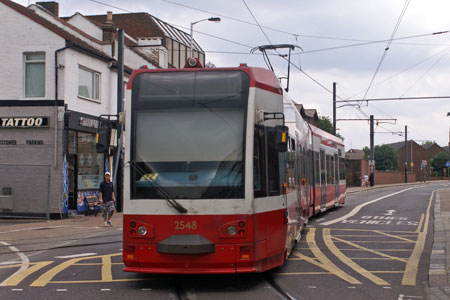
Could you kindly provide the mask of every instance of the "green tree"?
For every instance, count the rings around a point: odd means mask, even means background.
[[[318,122],[318,128],[319,128],[331,134],[333,134],[333,126],[331,121],[329,117],[324,116],[320,116]],[[345,139],[338,133],[337,132],[336,136],[342,139]]]
[[[426,142],[422,142],[422,146],[427,145],[432,145],[437,143],[434,141],[424,141]]]
[[[380,170],[382,171],[389,170],[393,170],[397,169],[399,158],[397,153],[394,148],[390,147],[391,146],[383,145],[381,146],[377,145],[374,150],[375,160],[375,166],[376,170]]]
[[[431,161],[431,165],[434,169],[434,171],[439,173],[440,174],[441,174],[444,168],[447,161],[450,161],[450,154],[446,152],[439,152]]]
[[[370,158],[370,148],[366,146],[366,147],[363,148],[364,154],[364,155],[363,159],[365,160],[369,160]]]

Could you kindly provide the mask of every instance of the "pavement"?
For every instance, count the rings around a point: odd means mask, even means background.
[[[443,189],[436,191],[434,199],[434,227],[432,251],[430,260],[428,284],[426,288],[428,300],[450,300],[450,189]],[[115,213],[111,219],[113,226],[105,227],[103,219],[101,215],[73,216],[67,219],[60,220],[38,221],[31,222],[28,220],[23,223],[19,221],[4,223],[0,223],[0,240],[10,240],[6,237],[12,232],[21,232],[21,239],[32,238],[45,238],[48,233],[49,237],[67,234],[67,229],[70,228],[70,234],[75,235],[82,234],[88,231],[91,234],[120,229],[123,225],[123,213]],[[389,185],[379,185],[372,187],[351,187],[347,188],[347,194],[352,194],[386,187],[408,185],[406,184],[393,184]],[[51,231],[43,230],[38,230],[51,228]]]

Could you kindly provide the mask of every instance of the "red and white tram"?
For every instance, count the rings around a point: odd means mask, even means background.
[[[261,272],[283,265],[309,216],[345,202],[344,146],[342,140],[306,123],[284,93],[274,73],[261,68],[241,67],[207,69],[196,68],[152,70],[142,69],[134,71],[128,83],[126,107],[126,139],[124,185],[123,259],[126,272],[159,273],[230,273]]]

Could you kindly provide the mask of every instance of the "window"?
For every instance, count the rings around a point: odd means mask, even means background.
[[[269,196],[275,196],[280,195],[279,163],[279,152],[275,148],[275,129],[267,126],[267,146],[268,168],[268,176],[269,192]]]
[[[266,178],[266,171],[265,148],[265,141],[264,128],[257,126],[254,133],[254,193],[254,197],[267,197]]]
[[[78,96],[81,97],[86,98],[91,100],[100,101],[100,74],[96,72],[80,67],[79,66],[79,71],[78,92]]]
[[[36,53],[24,53],[25,73],[25,98],[45,97],[45,52],[38,52]]]

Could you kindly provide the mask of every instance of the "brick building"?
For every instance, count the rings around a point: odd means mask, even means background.
[[[421,145],[410,139],[407,143],[407,164],[408,172],[415,173],[417,180],[421,180],[429,178],[432,175],[430,167],[430,162],[438,153],[447,151],[445,149],[434,143],[432,144]],[[405,170],[405,142],[397,142],[399,143],[386,144],[395,149],[399,157],[398,171],[401,172]],[[424,170],[421,168],[422,162],[426,162]]]

